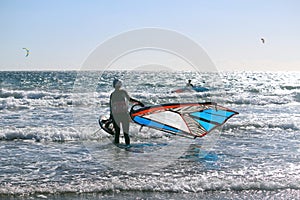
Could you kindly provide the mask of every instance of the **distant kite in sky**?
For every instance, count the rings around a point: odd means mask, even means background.
[[[264,44],[265,43],[265,39],[263,38],[261,38],[262,43]]]
[[[29,49],[25,48],[22,49],[26,50],[26,54],[25,57],[28,57],[29,53]]]

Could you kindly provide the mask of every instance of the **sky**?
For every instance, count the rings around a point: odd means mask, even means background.
[[[0,70],[79,70],[84,62],[95,49],[108,39],[127,31],[149,27],[171,30],[184,35],[194,41],[202,47],[219,70],[229,71],[233,70],[262,71],[300,71],[300,59],[300,1],[296,0],[190,0],[183,1],[179,0],[93,0],[0,0]],[[30,55],[26,57],[24,47],[30,49]],[[265,38],[265,43],[261,43],[261,38]]]

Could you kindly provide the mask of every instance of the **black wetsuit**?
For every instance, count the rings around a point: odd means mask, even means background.
[[[129,97],[128,93],[124,90],[120,89],[116,89],[110,96],[110,108],[113,121],[113,123],[115,130],[115,141],[113,141],[117,144],[119,143],[120,129],[121,123],[122,125],[126,145],[130,144],[129,132],[129,128],[130,118],[128,111],[128,101],[137,101]]]

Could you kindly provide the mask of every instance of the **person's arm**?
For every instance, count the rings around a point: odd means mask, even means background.
[[[110,118],[112,119],[113,118],[112,111],[112,101],[111,103],[112,99],[112,95],[111,93],[109,102],[110,114]]]
[[[144,107],[144,104],[141,102],[137,100],[130,97],[129,101],[133,103],[136,103],[143,107]]]
[[[144,106],[145,105],[141,102],[135,99],[131,98],[125,90],[124,90],[126,97],[131,103],[136,103],[142,106],[143,108]]]

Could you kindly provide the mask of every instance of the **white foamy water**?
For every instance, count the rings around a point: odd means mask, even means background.
[[[207,73],[199,74],[191,72],[112,72],[103,73],[49,72],[0,72],[1,83],[0,98],[0,151],[1,155],[0,172],[0,199],[24,199],[33,198],[56,199],[130,199],[134,198],[175,199],[260,199],[265,198],[298,199],[300,190],[300,169],[299,165],[300,151],[300,73],[227,72],[217,75]],[[144,148],[142,152],[126,152],[111,145],[109,136],[99,129],[98,116],[108,113],[108,104],[112,81],[114,77],[120,78],[131,96],[142,101],[147,105],[174,102],[213,101],[239,112],[240,114],[232,118],[220,129],[202,138],[191,140],[169,136],[161,132],[145,128],[139,133],[139,126],[132,124],[130,130],[132,143],[141,144],[145,143],[153,145]],[[192,79],[195,85],[201,85],[209,88],[210,92],[177,94],[170,92],[184,85],[187,79]]]

